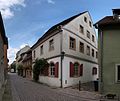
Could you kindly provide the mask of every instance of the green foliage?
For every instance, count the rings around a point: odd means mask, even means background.
[[[16,72],[16,64],[11,64],[11,69],[14,69],[14,72]]]
[[[22,76],[23,74],[22,69],[23,71],[23,65],[18,65],[17,68],[18,72],[19,73],[17,74]]]
[[[39,79],[40,72],[42,72],[45,68],[46,67],[49,65],[47,61],[48,60],[42,59],[38,59],[40,60],[36,59],[35,64],[33,70],[33,79],[37,82]]]
[[[23,66],[22,65],[18,65],[17,70],[23,69]]]

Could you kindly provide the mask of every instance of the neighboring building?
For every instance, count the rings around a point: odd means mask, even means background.
[[[120,95],[120,45],[119,47],[120,39],[120,9],[113,9],[113,16],[107,16],[102,19],[95,24],[95,26],[98,30],[98,34],[99,48],[99,57],[100,79],[100,92],[104,94],[109,94],[107,93],[116,94]]]
[[[23,55],[24,57],[24,53],[30,49],[30,47],[28,45],[18,51],[16,55],[16,68],[18,68],[20,64],[21,66],[22,64],[22,60],[24,59]],[[22,69],[21,74],[23,71]],[[21,75],[23,75],[22,73]],[[16,69],[16,70],[17,70],[18,69]]]
[[[14,62],[10,65],[9,69],[11,69],[7,71],[10,71],[12,73],[16,73],[16,61],[12,61]]]
[[[46,76],[41,75],[39,81],[47,84],[51,86],[62,87],[66,87],[74,85],[79,83],[79,79],[82,83],[84,83],[96,80],[98,77],[98,66],[97,51],[98,53],[97,46],[97,41],[95,32],[90,15],[87,11],[82,13],[81,13],[70,18],[52,27],[32,46],[32,59],[33,65],[34,67],[34,63],[37,58],[39,59],[43,58],[48,60],[49,66]]]
[[[7,55],[8,44],[8,40],[5,34],[5,31],[2,18],[1,13],[0,16],[0,91],[1,93],[1,88],[4,83],[5,83],[7,71],[8,62]],[[0,96],[0,101],[1,99],[1,94]]]
[[[22,60],[23,69],[23,73],[24,77],[31,79],[32,79],[32,52],[33,51],[29,50],[23,54],[25,54],[25,58]]]

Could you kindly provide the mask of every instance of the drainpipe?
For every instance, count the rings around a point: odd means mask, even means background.
[[[60,61],[61,65],[61,74],[60,72],[61,76],[60,75],[61,86],[60,86],[62,89],[63,85],[63,64],[64,54],[65,54],[62,50],[62,43],[63,39],[62,41],[63,38],[62,33],[63,35],[62,31],[63,31],[62,29],[62,25],[60,25],[59,28],[61,33],[59,34],[61,34],[60,41],[60,49],[61,59],[61,63]]]
[[[101,53],[100,60],[100,86],[99,84],[100,88],[100,93],[104,92],[103,91],[103,34],[101,29],[99,29],[100,31],[100,48],[101,46],[100,53]]]
[[[103,91],[103,35],[102,31],[98,25],[99,24],[96,24],[94,25],[96,29],[98,29],[99,32],[98,33],[100,32],[100,41],[99,45],[101,45],[97,48],[99,48],[99,59],[98,57],[99,61],[99,80],[100,78],[99,83],[99,90],[101,94]]]

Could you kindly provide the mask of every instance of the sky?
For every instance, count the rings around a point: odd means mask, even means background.
[[[120,8],[120,0],[0,0],[0,11],[1,11],[4,23],[6,34],[8,38],[9,43],[8,56],[9,60],[9,64],[13,62],[15,59],[16,52],[22,48],[26,45],[28,45],[32,46],[49,28],[58,23],[70,17],[85,11],[89,11],[90,14],[94,23],[106,16],[112,15],[112,9],[119,8]]]

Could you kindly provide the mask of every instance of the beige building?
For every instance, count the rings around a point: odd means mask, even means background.
[[[71,17],[55,25],[48,30],[32,47],[32,59],[33,65],[34,67],[34,63],[37,58],[39,59],[44,58],[48,60],[49,64],[48,70],[46,71],[47,73],[47,75],[40,75],[40,77],[39,81],[43,83],[45,83],[51,86],[62,87],[66,87],[78,84],[79,82],[84,83],[90,82],[96,80],[98,77],[98,61],[97,56],[98,52],[97,45],[97,40],[95,31],[93,26],[91,17],[89,13],[87,11]]]
[[[28,45],[18,51],[16,55],[16,68],[18,68],[20,64],[21,66],[22,64],[22,60],[25,58],[24,53],[30,49],[30,47]],[[21,74],[22,76],[24,75],[22,74]],[[21,72],[23,72],[22,70]],[[17,70],[18,69],[16,69],[16,70]]]

